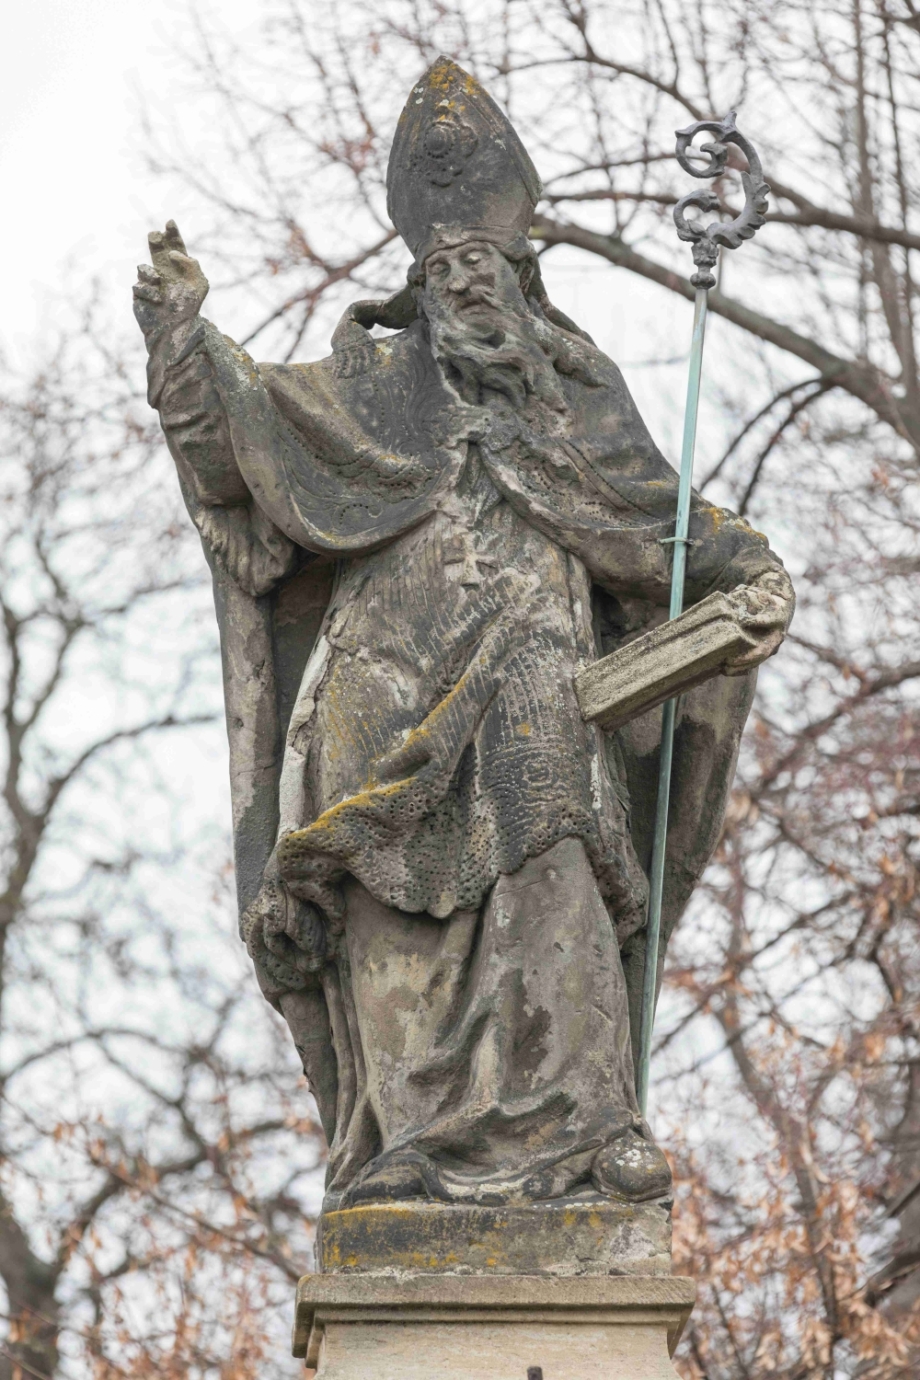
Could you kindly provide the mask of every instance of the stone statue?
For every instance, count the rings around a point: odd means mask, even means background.
[[[406,287],[388,300],[355,302],[334,331],[331,356],[313,364],[259,365],[199,314],[209,285],[172,224],[150,236],[153,267],[141,267],[135,309],[149,349],[149,387],[211,568],[222,640],[241,927],[264,994],[288,1022],[329,1140],[326,1212],[393,1200],[465,1205],[539,1204],[581,1198],[636,1203],[668,1198],[670,1171],[636,1105],[634,1070],[661,709],[608,733],[582,721],[573,687],[574,672],[665,618],[678,478],[654,444],[614,364],[549,300],[528,231],[542,184],[509,122],[475,79],[442,57],[412,91],[397,130],[388,170],[389,212],[413,258]],[[777,649],[794,606],[791,584],[765,539],[735,515],[694,497],[687,602],[738,591],[755,646],[680,702],[663,934],[670,933],[717,841],[758,663]]]

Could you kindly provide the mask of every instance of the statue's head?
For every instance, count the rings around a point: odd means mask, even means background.
[[[441,56],[414,87],[398,123],[387,171],[388,212],[414,257],[417,273],[421,271],[432,252],[473,240],[523,251],[542,183],[512,125],[481,85],[452,61]]]
[[[398,124],[388,168],[388,211],[415,260],[410,277],[418,310],[429,324],[433,348],[449,379],[469,401],[477,401],[484,389],[504,395],[521,408],[531,399],[557,414],[565,409],[555,366],[560,351],[558,326],[571,337],[584,335],[549,303],[542,285],[535,251],[527,236],[542,185],[536,171],[512,125],[481,85],[452,61],[441,56],[414,87]]]

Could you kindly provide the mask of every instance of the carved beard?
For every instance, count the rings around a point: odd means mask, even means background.
[[[426,295],[423,299],[424,313],[429,324],[432,349],[448,383],[467,403],[480,404],[487,400],[483,395],[491,392],[504,396],[518,412],[524,413],[550,431],[560,430],[569,411],[555,365],[558,352],[555,330],[532,310],[521,292],[516,300],[501,300],[485,288],[474,288],[475,305],[447,304]]]

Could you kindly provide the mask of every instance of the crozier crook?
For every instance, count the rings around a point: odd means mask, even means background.
[[[676,157],[684,170],[696,178],[715,179],[725,172],[731,143],[747,158],[748,170],[740,172],[745,199],[742,211],[729,222],[714,221],[704,227],[687,219],[686,210],[693,206],[706,213],[719,210],[720,200],[711,190],[695,190],[679,200],[673,211],[678,237],[691,243],[696,270],[690,281],[696,287],[675,531],[673,538],[664,538],[674,549],[669,618],[674,621],[683,613],[692,481],[709,288],[716,287],[715,269],[721,247],[735,249],[764,225],[769,187],[763,178],[760,159],[750,141],[736,128],[734,110],[721,121],[699,121],[677,132]],[[659,777],[651,871],[643,989],[637,1093],[643,1114],[647,1106],[652,1037],[657,996],[661,922],[675,726],[678,698],[667,699],[663,709]],[[712,132],[717,139],[700,146],[699,152],[709,156],[705,168],[694,167],[689,155],[696,135]]]

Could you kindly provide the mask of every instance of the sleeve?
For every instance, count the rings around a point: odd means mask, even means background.
[[[335,358],[291,366],[260,364],[208,322],[202,320],[200,342],[195,334],[164,370],[166,384],[159,402],[167,430],[195,461],[198,502],[214,502],[216,484],[221,505],[244,504],[252,515],[247,494],[269,521],[260,528],[255,516],[245,524],[253,568],[250,578],[257,585],[260,567],[274,571],[277,551],[299,549],[338,558],[380,546],[426,517],[458,468],[463,456],[455,445],[424,444],[419,454],[375,440],[368,432],[354,381],[341,372]],[[404,414],[412,372],[404,368],[392,389]],[[233,530],[223,530],[228,560],[238,544]],[[271,550],[265,545],[268,532],[273,536]],[[282,536],[294,544],[284,548]],[[234,526],[221,519],[223,529]]]
[[[292,571],[297,559],[297,546],[277,527],[255,501],[236,463],[225,407],[216,386],[213,369],[205,344],[207,324],[200,319],[161,334],[151,345],[148,366],[148,401],[157,409],[170,452],[175,460],[185,503],[213,562],[249,595],[259,598]]]

